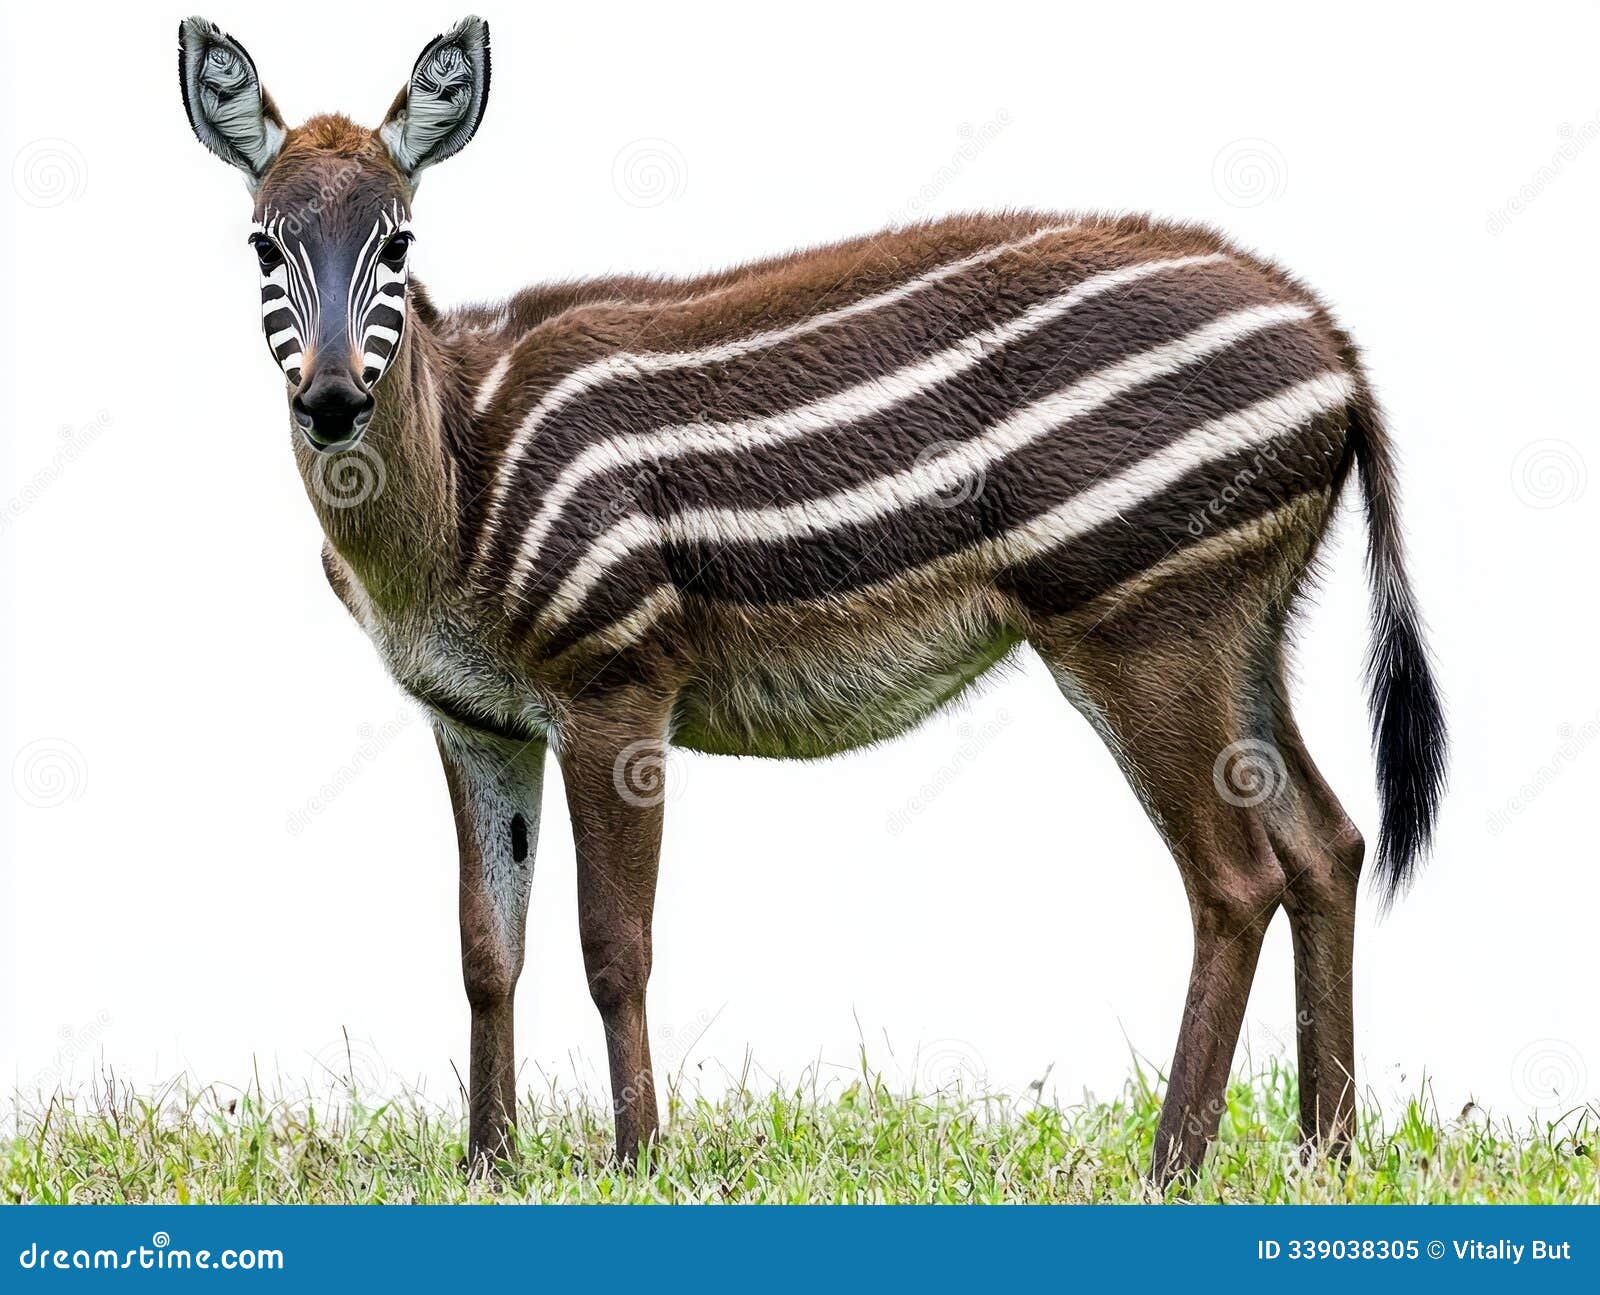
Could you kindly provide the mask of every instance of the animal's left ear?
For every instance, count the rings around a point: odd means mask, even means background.
[[[489,25],[482,19],[471,15],[434,40],[420,53],[406,88],[398,95],[378,133],[395,164],[414,186],[420,171],[455,154],[471,139],[479,126],[486,104],[490,78]]]

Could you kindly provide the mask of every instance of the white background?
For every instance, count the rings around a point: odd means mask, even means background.
[[[1362,917],[1355,991],[1362,1079],[1385,1104],[1430,1080],[1446,1116],[1470,1097],[1497,1114],[1550,1113],[1600,1094],[1595,816],[1600,766],[1594,562],[1600,185],[1600,22],[1592,5],[1459,8],[1241,6],[702,4],[496,7],[490,107],[478,139],[421,187],[415,271],[443,303],[499,295],[530,280],[622,270],[689,272],[943,211],[1010,206],[1137,209],[1216,223],[1320,288],[1364,347],[1403,456],[1404,522],[1453,723],[1454,774],[1432,866],[1390,920]],[[291,461],[281,382],[260,338],[245,186],[189,136],[174,75],[175,10],[63,0],[10,13],[16,96],[0,216],[14,231],[14,336],[4,345],[16,432],[1,536],[14,571],[14,709],[0,799],[15,836],[5,879],[3,1074],[26,1091],[83,1084],[103,1068],[146,1089],[171,1078],[326,1089],[351,1037],[360,1080],[452,1101],[467,1042],[457,959],[454,835],[430,737],[321,579],[318,530]],[[659,1064],[714,1088],[752,1057],[756,1082],[849,1073],[862,1047],[897,1085],[976,1075],[1012,1091],[1045,1074],[1062,1101],[1120,1086],[1134,1053],[1167,1066],[1189,967],[1189,920],[1175,868],[1094,735],[1031,660],[950,715],[887,747],[813,766],[674,756],[650,1004]],[[426,40],[460,15],[434,5],[218,4],[210,15],[245,43],[288,118],[334,108],[375,123]],[[551,775],[518,1019],[524,1082],[603,1085],[603,1040],[581,976],[567,818]],[[1301,633],[1298,705],[1313,751],[1370,839],[1376,818],[1359,667],[1367,633],[1358,518],[1347,508],[1326,583]],[[1281,918],[1264,949],[1245,1045],[1258,1060],[1292,1046],[1291,950]]]

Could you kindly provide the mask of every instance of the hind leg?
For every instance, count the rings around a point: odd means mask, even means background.
[[[1364,853],[1364,841],[1315,766],[1290,713],[1281,686],[1277,689],[1275,732],[1291,785],[1266,816],[1268,834],[1287,874],[1284,905],[1290,921],[1295,963],[1297,1042],[1301,1131],[1308,1148],[1319,1147],[1339,1157],[1346,1156],[1354,1122],[1353,958],[1358,885]]]
[[[1340,905],[1353,867],[1334,824],[1349,828],[1298,742],[1281,703],[1279,663],[1286,613],[1325,523],[1326,497],[1301,501],[1253,524],[1175,553],[1077,610],[1046,617],[1034,611],[1027,635],[1073,701],[1103,735],[1173,853],[1189,899],[1194,944],[1189,986],[1154,1151],[1153,1175],[1161,1185],[1197,1166],[1220,1122],[1231,1063],[1264,933],[1280,903],[1298,907],[1297,950],[1304,944],[1301,1002],[1310,1012],[1300,1046],[1311,1051],[1317,1075],[1307,1109],[1316,1124],[1349,1109],[1333,1076],[1349,1073],[1349,999],[1339,999],[1340,969],[1347,994],[1350,930]],[[1025,606],[1045,601],[1049,571],[1041,570],[1039,584],[1018,586]]]
[[[1080,637],[1047,634],[1035,642],[1068,694],[1104,735],[1172,851],[1187,893],[1193,925],[1193,956],[1188,990],[1154,1149],[1153,1176],[1161,1186],[1198,1166],[1217,1130],[1224,1107],[1226,1084],[1264,934],[1284,895],[1285,877],[1256,798],[1257,770],[1230,768],[1241,791],[1218,781],[1219,760],[1257,760],[1262,741],[1244,704],[1251,647],[1226,626],[1190,631],[1181,643],[1151,637],[1172,614],[1158,600],[1141,608],[1146,615],[1122,616]]]

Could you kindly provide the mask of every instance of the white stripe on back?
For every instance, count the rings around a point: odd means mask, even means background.
[[[1329,371],[1235,412],[1207,421],[1172,444],[1075,495],[1053,509],[997,537],[924,565],[975,559],[999,568],[1025,561],[1107,525],[1203,465],[1263,445],[1341,407],[1356,395],[1356,383],[1349,373]],[[654,622],[680,604],[675,588],[664,584],[651,591],[634,610],[574,646],[596,640],[617,651],[640,638]],[[891,578],[900,581],[923,568],[912,568]]]
[[[694,509],[660,520],[635,513],[600,535],[581,557],[538,619],[547,629],[574,615],[609,567],[648,544],[663,542],[769,542],[808,537],[849,525],[862,525],[960,486],[995,463],[1076,418],[1089,414],[1130,390],[1195,363],[1266,329],[1312,318],[1313,307],[1297,302],[1253,307],[1222,316],[1173,341],[1123,359],[1023,407],[941,455],[831,495],[760,509]]]
[[[495,361],[487,374],[474,399],[473,412],[480,415],[486,411],[493,399],[511,364],[512,354],[508,352]]]
[[[590,364],[563,377],[524,418],[512,436],[494,474],[476,561],[482,563],[492,545],[510,484],[525,447],[541,424],[553,413],[591,388],[614,377],[643,375],[731,359],[786,342],[850,318],[891,305],[955,275],[1046,239],[1078,228],[1078,221],[1039,229],[1020,239],[995,245],[939,267],[878,294],[788,325],[694,351],[653,353],[621,353]]]
[[[693,453],[743,452],[861,421],[899,405],[975,367],[989,354],[1027,336],[1090,299],[1136,281],[1176,269],[1226,260],[1225,254],[1216,253],[1141,263],[1093,276],[1068,291],[1033,306],[1014,319],[967,336],[950,347],[890,373],[876,376],[839,392],[770,416],[719,423],[678,424],[643,433],[612,437],[591,446],[565,468],[542,496],[540,507],[522,535],[507,582],[512,591],[520,587],[537,561],[540,549],[564,507],[584,481],[602,472]]]

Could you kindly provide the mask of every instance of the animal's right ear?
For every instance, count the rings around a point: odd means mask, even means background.
[[[280,114],[262,86],[254,64],[245,48],[208,20],[190,16],[179,27],[179,77],[185,108],[196,137],[211,151],[243,172],[253,192],[283,146],[287,131]]]

